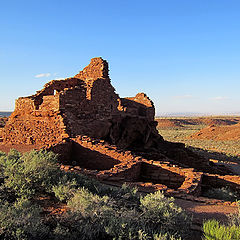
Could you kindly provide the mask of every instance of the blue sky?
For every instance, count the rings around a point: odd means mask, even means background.
[[[14,110],[14,100],[21,96],[31,95],[42,88],[49,80],[73,76],[89,63],[91,58],[100,56],[109,61],[111,78],[114,86],[121,97],[132,96],[139,92],[145,92],[154,101],[157,115],[169,112],[196,112],[216,114],[230,112],[240,112],[240,80],[240,0],[151,0],[147,1],[135,0],[88,1],[74,0],[0,0],[0,111]]]

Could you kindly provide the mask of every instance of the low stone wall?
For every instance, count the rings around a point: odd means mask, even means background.
[[[140,181],[147,182],[151,182],[157,184],[163,184],[171,188],[176,190],[177,189],[183,184],[185,177],[184,175],[181,175],[168,170],[169,169],[165,169],[158,165],[156,165],[149,163],[143,162],[141,166],[141,174]]]
[[[115,146],[106,144],[103,140],[92,139],[86,136],[80,136],[76,138],[72,138],[70,165],[61,167],[67,171],[76,171],[74,172],[85,174],[91,177],[94,177],[102,181],[119,182],[129,182],[134,185],[149,192],[159,190],[171,195],[192,194],[196,196],[200,194],[201,190],[202,172],[194,172],[194,168],[183,168],[173,165],[168,162],[151,161],[135,155],[128,151],[120,150]]]
[[[116,159],[111,157],[106,154],[102,154],[101,152],[94,150],[88,147],[85,147],[79,144],[80,143],[73,142],[72,147],[72,157],[71,159],[73,164],[76,165],[80,166],[87,169],[94,170],[102,171],[103,170],[107,170],[112,168],[121,162]]]
[[[203,186],[204,184],[206,188],[214,188],[229,187],[234,190],[239,191],[240,191],[240,176],[228,175],[221,176],[221,175],[214,174],[210,174],[204,173],[203,178]]]

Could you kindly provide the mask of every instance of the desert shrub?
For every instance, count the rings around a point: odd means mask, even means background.
[[[78,185],[75,179],[70,179],[66,176],[68,175],[63,175],[60,179],[58,184],[53,186],[52,189],[53,192],[57,198],[61,201],[65,202],[71,198],[72,198],[78,186]]]
[[[4,176],[3,172],[4,174],[4,172],[2,164],[3,161],[4,163],[4,157],[5,159],[6,155],[5,153],[0,151],[0,181]]]
[[[105,230],[108,235],[112,237],[112,239],[138,239],[138,235],[140,234],[142,235],[142,239],[146,239],[149,238],[148,233],[145,233],[143,229],[141,229],[141,227],[139,223],[140,212],[135,209],[128,209],[124,207],[123,207],[119,209],[115,209],[115,210],[112,214],[108,216],[105,226]]]
[[[113,239],[143,239],[141,240],[150,239],[169,240],[180,239],[180,233],[176,230],[168,229],[167,227],[163,227],[165,222],[158,223],[157,219],[147,220],[152,221],[151,224],[144,222],[147,218],[144,212],[140,211],[138,208],[130,209],[124,207],[120,209],[116,209],[112,214],[108,216],[105,226],[106,233]]]
[[[64,216],[64,218],[59,219],[59,223],[55,231],[55,236],[62,232],[66,235],[64,239],[101,239],[107,237],[104,227],[105,220],[108,219],[107,215],[111,215],[113,212],[110,201],[110,198],[106,196],[102,197],[92,193],[84,188],[80,188],[75,192],[73,197],[66,203],[70,209]]]
[[[180,240],[183,238],[179,237],[176,237],[173,235],[168,234],[170,233],[161,233],[159,234],[154,234],[153,236],[153,240]]]
[[[26,239],[30,240],[33,239],[43,239],[47,236],[48,232],[48,227],[42,223],[40,215],[40,208],[36,206],[31,204],[30,202],[26,200],[21,199],[12,204],[5,202],[0,202],[0,235],[1,239],[25,240]]]
[[[137,187],[133,187],[125,183],[124,183],[121,188],[121,189],[117,191],[117,196],[122,197],[129,200],[134,201],[138,201],[139,199],[138,195],[137,194],[138,190]]]
[[[51,234],[51,239],[56,240],[70,240],[81,239],[79,235],[78,237],[74,232],[70,232],[70,229],[66,226],[62,225],[59,223],[56,224],[58,225],[54,228],[52,233]]]
[[[240,226],[240,203],[238,200],[237,204],[238,202],[238,211],[235,213],[227,215],[229,221],[229,225],[233,225]]]
[[[5,153],[1,151],[0,152],[0,158],[1,160],[1,158],[6,156],[6,153]],[[0,162],[1,162],[2,161],[0,161]]]
[[[232,225],[224,226],[226,225],[221,224],[216,220],[209,220],[205,222],[204,222],[203,226],[204,238],[206,240],[239,240],[240,238],[240,226]]]
[[[0,159],[0,164],[2,169],[4,180],[4,186],[12,191],[17,193],[17,195],[21,196],[25,196],[30,195],[33,193],[33,189],[28,188],[29,183],[25,179],[23,172],[24,171],[24,167],[21,160],[20,161],[22,154],[17,151],[13,149],[7,154],[9,155],[2,156]]]
[[[141,204],[140,207],[143,212],[141,219],[143,228],[146,232],[157,231],[160,229],[169,231],[173,233],[177,232],[182,233],[187,233],[190,227],[190,219],[188,215],[179,207],[174,203],[174,198],[167,198],[159,191],[149,194],[139,200]]]
[[[90,178],[87,176],[80,174],[72,172],[64,172],[61,177],[63,177],[67,179],[67,181],[75,181],[77,187],[83,187],[93,193],[104,196],[110,194],[112,191],[112,187],[110,186],[105,185],[96,180],[97,179]]]
[[[49,152],[45,150],[36,151],[34,150],[27,153],[26,153],[21,157],[21,161],[23,161],[24,169],[24,174],[25,176],[28,180],[33,188],[37,189],[40,187],[50,190],[52,187],[52,185],[58,182],[60,174],[60,172],[59,168],[57,164],[57,155],[52,152]]]
[[[74,212],[78,212],[82,214],[80,215],[87,216],[92,216],[92,214],[95,216],[102,213],[100,212],[108,209],[107,204],[108,204],[110,200],[108,196],[101,197],[97,195],[90,192],[84,188],[80,188],[74,195],[73,198],[68,201],[68,205],[72,210]]]
[[[229,220],[228,225],[224,225],[220,223],[216,220],[211,220],[204,222],[203,227],[204,236],[206,240],[232,240],[240,239],[240,208],[238,203],[238,212],[233,214],[229,214],[228,217]]]
[[[220,188],[216,188],[207,190],[203,195],[204,196],[210,198],[218,199],[228,201],[235,201],[239,198],[238,194],[231,190],[231,189],[227,187],[224,187]]]
[[[177,239],[178,227],[175,226],[175,230],[169,228],[170,223],[166,226],[164,220],[168,217],[162,218],[161,216],[162,222],[159,221],[160,216],[157,215],[160,214],[167,215],[167,211],[175,211],[175,215],[184,214],[172,203],[172,199],[170,200],[161,196],[161,198],[157,198],[155,194],[149,196],[141,199],[142,201],[142,205],[129,208],[124,205],[119,205],[117,201],[109,197],[105,196],[102,197],[96,194],[94,194],[83,188],[76,191],[73,197],[68,202],[68,206],[70,210],[60,222],[55,231],[58,233],[63,231],[66,236],[65,239],[77,239],[80,235],[82,239],[97,239],[106,238],[120,240],[127,239],[140,239],[144,240],[151,239],[172,240]],[[165,205],[165,210],[159,211],[154,213],[154,217],[152,216],[153,212],[161,202],[157,204],[157,200],[166,201],[166,205],[171,202],[172,206],[168,209]],[[187,218],[181,218],[182,222],[181,225],[186,225],[187,221]],[[152,204],[150,213],[148,208],[146,208],[145,204]],[[178,218],[175,216],[170,219]],[[167,233],[169,229],[171,233]],[[126,185],[122,188],[125,189]],[[71,236],[72,233],[75,236]]]
[[[70,181],[68,182],[74,181],[75,185],[74,188],[78,188],[83,187],[91,192],[100,196],[104,196],[106,195],[111,197],[115,199],[116,200],[120,200],[122,199],[132,201],[139,202],[139,197],[137,193],[137,188],[133,187],[128,184],[123,184],[121,188],[117,187],[109,186],[105,184],[101,183],[95,179],[79,174],[72,172],[67,172],[63,174],[63,176],[66,180],[64,181]],[[62,181],[61,179],[60,182]]]
[[[57,165],[57,157],[54,153],[45,151],[44,150],[36,151],[34,150],[28,153],[22,154],[15,150],[11,150],[8,155],[2,156],[0,159],[0,164],[3,170],[4,182],[5,187],[12,190],[19,197],[23,197],[28,198],[32,196],[37,191],[47,190],[51,189],[52,185],[57,183],[59,177],[60,171]]]
[[[48,233],[47,239],[62,239],[67,240],[84,239],[88,240],[95,239],[105,239],[126,240],[131,239],[152,240],[176,240],[189,226],[189,220],[186,214],[178,207],[174,203],[173,198],[165,198],[163,194],[159,192],[140,198],[137,193],[137,189],[125,184],[120,188],[112,187],[102,184],[95,179],[91,179],[85,176],[70,172],[63,172],[58,168],[56,155],[50,152],[42,151],[32,151],[26,154],[21,154],[15,150],[11,150],[9,154],[0,154],[0,166],[4,179],[4,183],[0,187],[0,199],[4,200],[8,199],[9,203],[0,204],[0,236],[7,239],[44,239]],[[51,227],[52,230],[50,234],[47,229],[43,224],[40,217],[40,209],[31,204],[25,200],[18,201],[17,198],[22,197],[32,199],[35,194],[41,192],[54,193],[59,200],[67,203],[68,211],[62,215],[56,216],[55,222]],[[14,197],[9,200],[11,193]]]

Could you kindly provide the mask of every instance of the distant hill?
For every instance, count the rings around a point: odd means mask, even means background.
[[[9,117],[10,116],[12,112],[0,112],[0,117]]]

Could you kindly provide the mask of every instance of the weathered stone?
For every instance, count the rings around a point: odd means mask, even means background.
[[[154,126],[154,106],[152,102],[145,94],[141,93],[132,98],[121,99],[115,92],[108,75],[108,65],[106,61],[101,58],[93,58],[90,64],[74,77],[63,80],[54,80],[46,84],[43,89],[39,91],[34,95],[17,99],[14,112],[10,117],[2,134],[4,143],[21,144],[50,144],[61,141],[63,138],[72,137],[83,135],[105,140],[111,143],[118,145],[122,148],[126,148],[130,146],[140,146],[146,148],[152,147],[156,140],[161,139]]]

